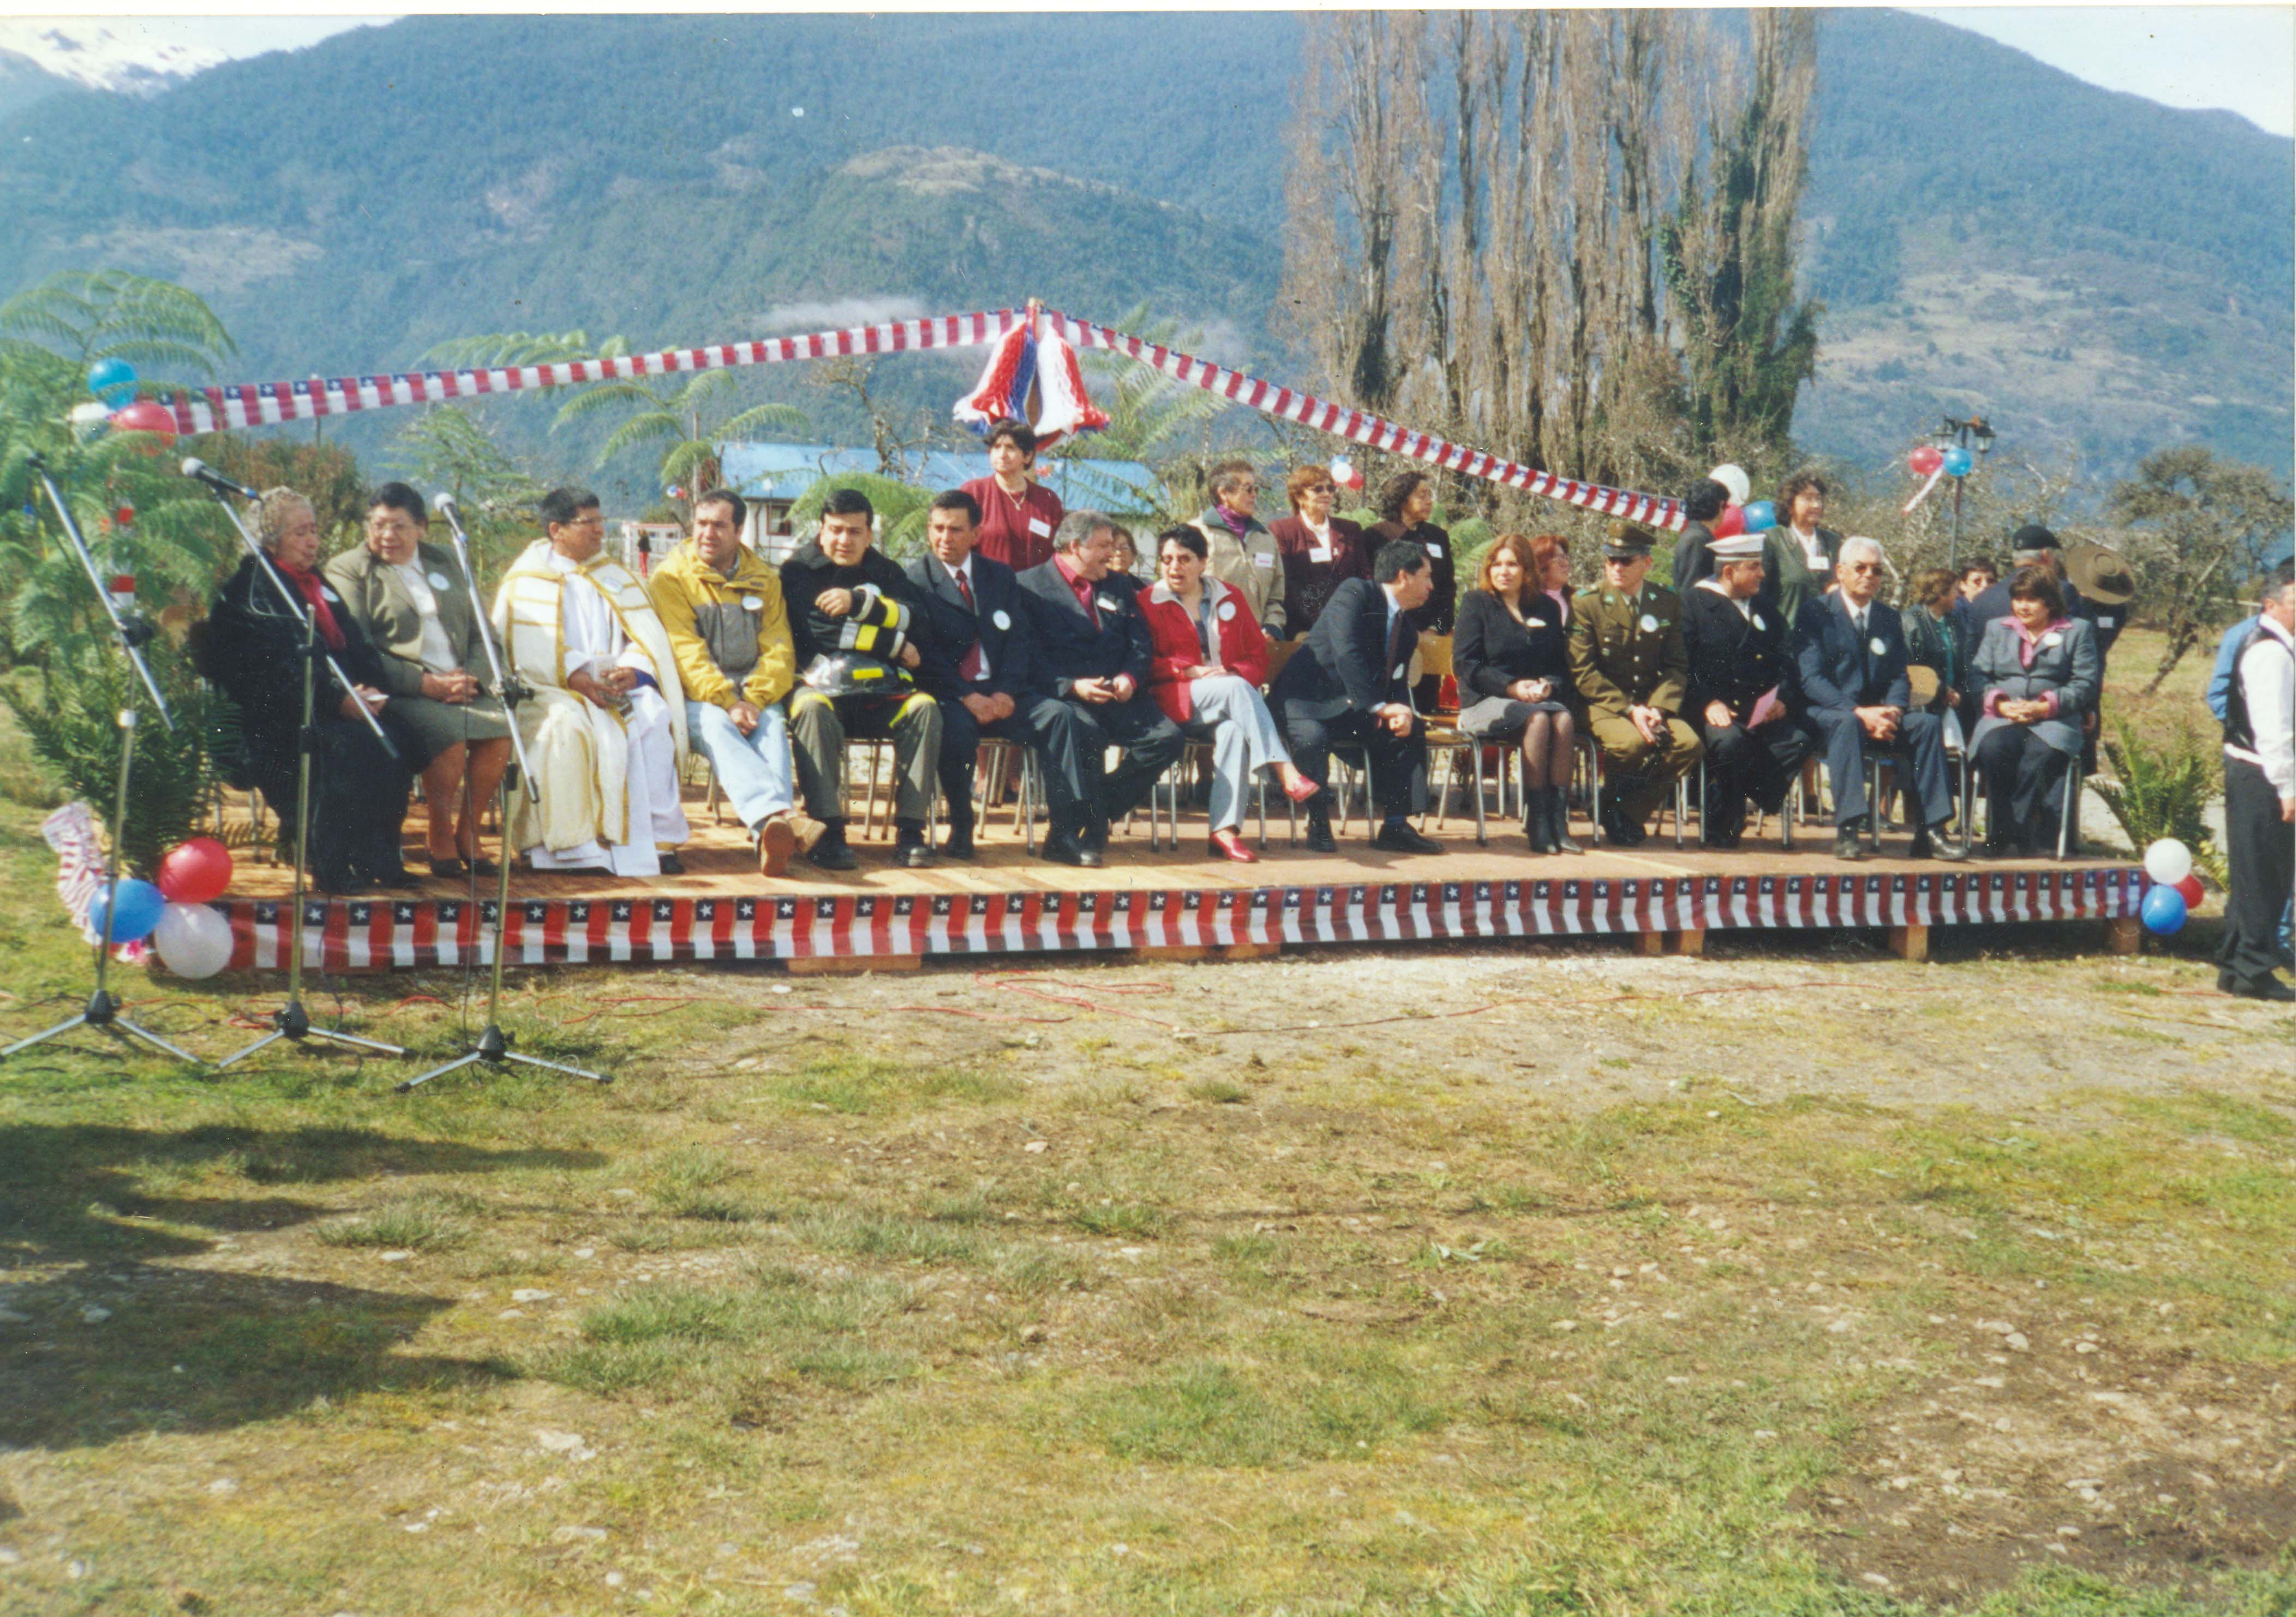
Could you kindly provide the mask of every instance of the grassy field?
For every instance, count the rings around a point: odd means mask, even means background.
[[[570,971],[515,978],[505,1014],[528,1051],[610,1068],[614,1086],[493,1074],[393,1096],[398,1064],[284,1054],[209,1077],[78,1037],[0,1069],[0,1613],[1190,1613],[2078,1614],[2296,1612],[2296,1019],[2212,995],[2206,923],[2138,961],[2106,958],[2081,932],[1940,932],[1932,964],[1904,966],[1857,939],[1713,940],[1709,959],[1625,960],[1597,943],[1368,952],[1219,966],[944,967],[912,976],[797,981],[761,970]],[[58,1018],[86,989],[29,807],[0,809],[0,1025],[10,1038]],[[459,1049],[476,984],[435,972],[320,985],[314,1011],[436,1055]],[[125,973],[139,1019],[212,1056],[256,1037],[273,983],[174,984]],[[2162,694],[2124,710],[2156,742],[2191,724],[2207,665],[2188,661]],[[2135,634],[2116,665],[2133,687],[2153,655]],[[0,733],[8,794],[38,792]]]
[[[2167,1613],[2296,1610],[2295,1021],[2210,994],[2200,948],[2128,961],[2084,954],[2094,936],[2005,932],[1940,937],[1938,963],[1907,967],[1855,939],[1718,942],[1707,960],[1626,960],[1595,944],[1377,953],[1218,966],[1013,968],[812,982],[757,971],[562,972],[518,981],[506,1014],[530,1049],[611,1068],[611,1088],[520,1074],[390,1094],[398,1064],[289,1055],[210,1078],[77,1039],[0,1070],[0,1602],[4,1613]],[[28,809],[0,817],[6,1028],[42,1026],[81,979]],[[429,973],[326,988],[314,1008],[431,1054],[454,1048],[470,983]],[[171,986],[128,975],[139,1015],[210,1055],[253,1038],[260,983]]]

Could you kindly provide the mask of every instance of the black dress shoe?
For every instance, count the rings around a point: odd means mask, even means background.
[[[906,868],[930,868],[938,862],[935,850],[922,840],[898,841],[893,852],[893,861],[897,866]]]
[[[313,883],[322,891],[333,896],[356,896],[368,891],[373,884],[365,879],[344,874],[332,876],[314,870],[312,876]]]
[[[685,874],[686,868],[681,858],[674,851],[663,851],[658,855],[659,874],[665,875],[680,875]]]
[[[1838,827],[1833,853],[1837,859],[1848,862],[1862,861],[1866,856],[1860,828],[1854,825]]]
[[[2237,997],[2267,1002],[2296,1002],[2296,991],[2275,976],[2268,974],[2261,978],[2235,983],[2231,992]]]
[[[1039,848],[1040,856],[1047,860],[1083,868],[1099,868],[1105,863],[1102,854],[1076,837],[1066,833],[1054,833],[1046,837]]]
[[[1946,862],[1963,862],[1970,857],[1967,850],[1948,833],[1944,822],[1917,835],[1915,841],[1916,858],[1931,858]]]
[[[1382,826],[1373,841],[1374,848],[1385,851],[1418,854],[1440,853],[1443,850],[1439,842],[1421,833],[1405,823]]]
[[[403,891],[409,891],[420,888],[424,879],[402,867],[396,871],[375,877],[374,884],[386,889]]]
[[[1337,853],[1338,846],[1327,821],[1311,820],[1308,825],[1304,844],[1309,851],[1318,853]]]
[[[969,825],[960,826],[952,825],[939,850],[942,856],[950,859],[971,862],[978,856],[974,842],[972,827]]]
[[[472,873],[472,866],[458,857],[442,857],[431,856],[429,861],[431,875],[435,878],[450,881],[466,880]]]
[[[2217,988],[2218,992],[2228,995],[2236,993],[2238,982],[2236,976],[2228,969],[2220,968],[2217,979]]]
[[[471,874],[481,878],[499,876],[502,867],[495,861],[480,857],[473,857],[468,862],[468,867]]]
[[[1605,809],[1602,817],[1602,826],[1605,840],[1620,847],[1632,848],[1641,846],[1646,839],[1647,833],[1644,825],[1612,809]]]
[[[841,872],[853,870],[857,867],[857,859],[852,850],[842,839],[824,836],[811,850],[803,856],[810,864],[821,869]]]

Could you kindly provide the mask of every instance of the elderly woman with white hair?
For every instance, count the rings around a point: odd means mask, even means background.
[[[1953,815],[1939,718],[1913,706],[1907,673],[1909,659],[1900,615],[1878,598],[1886,562],[1881,545],[1868,538],[1850,537],[1840,545],[1836,590],[1806,597],[1794,621],[1792,647],[1804,725],[1831,774],[1836,813],[1835,857],[1852,861],[1864,857],[1859,837],[1872,807],[1866,800],[1864,763],[1868,755],[1896,758],[1918,817],[1909,858],[1957,858],[1962,855],[1944,834]]]
[[[305,497],[285,487],[266,490],[258,505],[258,541],[276,570],[316,624],[320,645],[352,683],[344,686],[323,660],[315,669],[308,863],[320,889],[337,895],[420,885],[402,862],[400,840],[414,775],[429,760],[421,741],[389,710],[381,661],[342,600],[318,571],[320,537],[316,510]],[[302,720],[304,627],[249,556],[219,590],[199,636],[201,669],[237,709],[241,744],[239,759],[225,760],[225,775],[235,785],[258,789],[288,825],[295,820],[299,775],[297,737]],[[362,705],[378,716],[400,757],[388,755],[359,712]]]

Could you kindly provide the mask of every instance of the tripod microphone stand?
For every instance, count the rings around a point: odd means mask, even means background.
[[[365,1052],[404,1056],[403,1047],[315,1025],[301,1000],[304,915],[310,811],[312,754],[316,737],[315,720],[316,669],[323,660],[337,682],[347,691],[354,688],[337,661],[320,644],[316,615],[290,590],[229,501],[225,489],[209,486],[275,593],[301,628],[301,723],[298,736],[297,817],[287,1000],[271,1017],[273,1030],[215,1064],[219,1071],[284,1038],[300,1047],[312,1038]],[[373,713],[360,702],[360,713],[389,755],[398,755]],[[197,462],[186,462],[187,473]]]
[[[117,715],[121,743],[111,833],[111,857],[107,860],[104,920],[95,948],[95,985],[83,1010],[61,1023],[0,1049],[0,1060],[84,1026],[140,1040],[197,1066],[200,1059],[119,1014],[120,1004],[108,989],[111,929],[124,858],[124,834],[136,722],[135,710],[130,705]],[[45,457],[36,453],[28,457],[28,466],[40,480],[62,529],[106,614],[119,646],[138,675],[161,720],[172,731],[176,723],[140,648],[155,637],[155,627],[131,609],[125,612],[114,603],[88,548],[48,471]]]
[[[514,783],[536,806],[541,801],[517,721],[517,707],[531,693],[506,667],[496,642],[494,626],[482,609],[476,612],[479,633],[493,680],[492,689],[504,710],[514,760],[501,780],[498,800],[503,833],[487,1022],[478,1040],[466,1055],[397,1085],[399,1094],[477,1063],[497,1068],[514,1063],[604,1084],[612,1082],[611,1076],[514,1052],[500,1024],[500,1001],[505,962],[504,937],[510,899],[512,797]],[[480,599],[457,505],[451,494],[440,493],[433,505],[448,525],[462,574],[477,609]]]

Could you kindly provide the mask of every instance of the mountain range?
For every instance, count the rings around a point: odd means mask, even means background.
[[[209,296],[241,341],[246,378],[410,368],[437,341],[487,330],[618,332],[639,346],[734,340],[905,313],[1008,307],[1029,296],[1107,320],[1140,303],[1201,334],[1206,356],[1292,380],[1299,366],[1268,330],[1283,254],[1284,143],[1303,41],[1298,19],[1272,14],[420,17],[204,70],[142,97],[29,77],[0,53],[0,205],[18,226],[0,237],[0,293],[61,267],[124,267],[185,282]],[[2226,114],[2182,111],[2091,86],[1973,35],[1902,12],[1829,12],[1822,28],[1802,275],[1825,302],[1820,367],[1795,421],[1804,447],[1859,466],[1888,464],[1942,415],[1985,414],[2008,452],[2103,480],[2155,446],[2190,439],[2290,476],[2296,411],[2292,144]],[[885,397],[941,418],[972,357],[880,367]],[[780,376],[756,385],[807,406],[821,432],[852,435],[852,410]],[[514,432],[545,447],[536,410]]]

